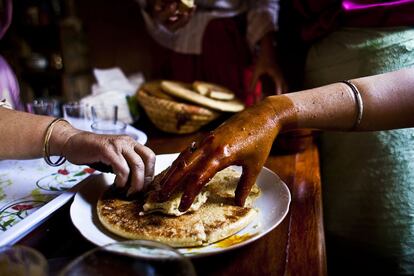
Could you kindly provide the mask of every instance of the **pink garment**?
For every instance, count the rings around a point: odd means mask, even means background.
[[[381,1],[375,0],[366,1],[362,0],[342,0],[342,9],[344,16],[344,26],[361,27],[382,27],[405,26],[414,26],[414,0]]]
[[[20,100],[20,92],[18,83],[16,77],[13,72],[11,68],[4,58],[0,54],[0,99],[7,98],[11,100],[11,103],[15,109],[24,110]],[[0,40],[4,35],[11,24],[12,12],[12,0],[5,0],[3,4],[5,9],[1,11],[0,18]],[[9,93],[6,96],[5,93]]]
[[[20,92],[18,82],[15,75],[14,75],[13,71],[3,57],[0,54],[0,99],[10,99],[12,104],[13,108],[19,110],[24,110],[20,100]],[[6,92],[9,95],[5,95]]]
[[[292,24],[299,24],[298,28],[303,41],[310,43],[316,39],[320,38],[339,27],[385,27],[408,26],[414,26],[414,0],[319,0],[291,0],[289,13],[293,14],[289,17],[294,20]]]

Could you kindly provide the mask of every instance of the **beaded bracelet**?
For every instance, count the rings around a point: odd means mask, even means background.
[[[361,122],[363,114],[363,103],[361,95],[357,87],[351,82],[347,80],[340,81],[340,82],[345,84],[349,87],[350,87],[354,95],[356,107],[357,109],[357,115],[354,123],[351,129],[351,130],[355,130],[358,127]]]
[[[51,166],[56,167],[62,165],[66,160],[65,156],[60,156],[56,162],[52,162],[50,158],[50,145],[49,143],[52,132],[55,125],[59,122],[63,121],[68,123],[67,121],[61,118],[55,118],[48,126],[46,130],[46,132],[43,145],[43,157],[46,163]]]

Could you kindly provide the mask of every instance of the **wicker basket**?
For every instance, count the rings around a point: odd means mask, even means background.
[[[155,97],[141,88],[136,94],[138,101],[144,109],[149,118],[156,127],[166,132],[182,134],[195,132],[201,128],[201,127],[217,118],[221,113],[202,107],[178,102],[171,99]]]

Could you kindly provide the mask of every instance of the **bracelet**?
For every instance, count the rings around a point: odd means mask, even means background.
[[[358,89],[354,84],[347,80],[342,80],[344,81],[339,81],[345,84],[349,87],[350,87],[354,95],[356,107],[357,109],[357,115],[354,123],[351,129],[352,130],[356,129],[359,125],[361,122],[363,114],[363,103],[361,95]]]
[[[49,143],[52,132],[54,127],[57,123],[62,121],[67,122],[67,121],[61,118],[55,118],[48,126],[46,130],[46,133],[44,138],[43,149],[43,157],[46,163],[51,166],[56,167],[62,165],[66,160],[65,156],[60,156],[56,162],[52,162],[50,158],[50,145]]]

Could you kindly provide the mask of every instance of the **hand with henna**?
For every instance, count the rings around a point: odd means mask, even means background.
[[[414,103],[414,67],[403,70],[351,80],[353,85],[358,89],[364,109],[360,108],[353,90],[349,85],[342,83],[336,83],[304,91],[268,97],[259,103],[235,115],[216,129],[199,142],[195,142],[188,148],[182,152],[163,178],[160,184],[162,188],[159,192],[159,201],[165,201],[177,190],[182,190],[183,194],[179,208],[181,212],[188,209],[204,185],[219,171],[231,165],[240,165],[243,169],[242,175],[237,187],[235,197],[236,204],[242,206],[267,158],[274,140],[280,131],[291,130],[295,128],[310,128],[323,130],[358,131],[384,130],[397,128],[414,127],[413,107]],[[361,111],[363,120],[358,120]]]
[[[282,99],[275,107],[270,100],[265,100],[251,108],[234,116],[205,137],[201,142],[195,142],[177,158],[161,182],[162,189],[159,194],[160,201],[165,201],[177,189],[183,189],[184,191],[179,209],[183,211],[189,208],[197,195],[205,184],[219,171],[231,165],[237,165],[242,166],[243,172],[236,191],[236,204],[242,206],[266,160],[272,145],[273,141],[281,128],[282,124],[283,118],[275,115],[275,110],[284,110],[288,104]]]

